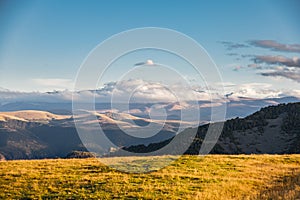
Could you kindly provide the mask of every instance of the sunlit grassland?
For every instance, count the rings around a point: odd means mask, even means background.
[[[62,159],[40,160],[14,161],[6,161],[0,162],[0,199],[51,199],[55,198],[64,199],[183,199],[278,199],[295,199],[300,198],[300,155],[210,155],[205,157],[193,156],[184,156],[173,162],[168,166],[157,171],[146,173],[124,173],[103,165],[98,159]],[[148,160],[157,161],[160,157],[145,157],[146,159],[140,159],[137,163],[135,159],[123,158],[116,158],[122,161],[128,160],[142,165],[147,164]],[[172,157],[166,156],[165,158],[172,159]]]

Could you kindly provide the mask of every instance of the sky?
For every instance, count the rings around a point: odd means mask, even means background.
[[[15,91],[31,92],[35,91],[72,90],[78,69],[86,57],[97,45],[113,35],[130,29],[146,27],[158,27],[176,30],[192,38],[200,44],[212,58],[219,70],[228,92],[239,90],[241,94],[244,90],[246,95],[257,95],[259,90],[268,93],[270,97],[283,94],[300,96],[300,37],[299,12],[300,2],[296,0],[256,0],[240,1],[236,0],[224,1],[184,1],[176,0],[172,1],[150,0],[139,1],[135,0],[126,1],[108,0],[99,1],[93,0],[87,1],[79,0],[75,1],[61,0],[27,1],[1,0],[0,8],[0,88]],[[116,81],[115,74],[130,67],[128,60],[132,59],[132,64],[152,59],[160,63],[174,65],[176,58],[172,58],[170,62],[163,60],[162,52],[145,52],[142,57],[137,54],[124,60],[124,69],[120,62],[106,77],[104,82]],[[185,66],[177,64],[177,68],[185,71]],[[186,77],[194,73],[186,69]]]

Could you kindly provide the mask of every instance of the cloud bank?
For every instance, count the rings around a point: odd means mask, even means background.
[[[119,82],[109,82],[102,87],[96,90],[88,90],[72,92],[68,90],[48,92],[20,92],[5,90],[0,91],[0,104],[3,104],[13,102],[36,102],[59,103],[71,103],[73,97],[78,102],[86,102],[86,99],[95,97],[97,103],[110,103],[113,96],[118,102],[128,102],[128,93],[130,97],[130,102],[136,103],[159,102],[198,101],[212,101],[217,103],[224,101],[228,98],[237,100],[242,97],[261,99],[270,98],[278,98],[286,96],[291,96],[300,97],[300,92],[292,89],[280,90],[274,89],[271,84],[261,83],[252,83],[236,85],[231,83],[216,83],[208,88],[200,86],[193,86],[189,88],[180,84],[174,84],[168,87],[156,82],[150,82],[138,79],[132,79]],[[299,80],[299,74],[295,75],[292,71],[286,71],[279,73],[279,68],[277,72],[273,71],[265,72],[260,75],[267,76],[288,76],[291,78]],[[224,93],[221,89],[224,84]],[[181,96],[181,100],[177,98]]]
[[[254,63],[254,64],[260,67],[255,69],[263,69],[267,68],[268,70],[263,72],[259,72],[260,75],[268,77],[280,77],[289,79],[298,82],[300,82],[300,58],[298,57],[289,58],[284,56],[255,56],[253,59]],[[262,67],[260,64],[263,63],[267,65],[268,66]]]
[[[245,68],[244,65],[253,70],[257,71],[257,74],[267,77],[279,77],[289,79],[295,81],[299,83],[300,81],[300,57],[296,56],[292,57],[287,56],[286,53],[300,53],[300,44],[285,44],[272,40],[253,40],[248,42],[249,46],[246,47],[258,47],[273,51],[285,53],[284,55],[272,55],[271,53],[268,55],[262,55],[244,54],[240,55],[235,53],[230,52],[225,55],[232,56],[238,56],[237,60],[241,60],[244,62],[248,63],[243,65],[236,64],[233,69],[235,71],[239,71]],[[230,42],[221,42],[228,49],[226,50],[231,50],[235,48],[241,48],[245,46],[242,44]]]
[[[253,40],[248,43],[253,46],[254,46],[268,49],[273,51],[288,52],[300,53],[300,44],[283,44],[273,40]]]
[[[262,56],[259,55],[255,56],[254,59],[253,59],[255,63],[263,63],[271,65],[279,65],[289,67],[300,67],[300,58],[298,57],[289,58],[284,56]]]
[[[281,67],[276,68],[278,69],[272,71],[266,72],[259,73],[264,76],[275,77],[282,77],[290,79],[296,81],[300,83],[300,69],[293,69]]]

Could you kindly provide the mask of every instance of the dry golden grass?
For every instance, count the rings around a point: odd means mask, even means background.
[[[227,199],[295,199],[299,198],[300,190],[300,155],[210,155],[205,157],[193,156],[184,156],[170,165],[155,172],[136,174],[119,172],[102,164],[96,159],[65,159],[18,161],[10,161],[0,162],[0,199],[51,199],[55,198],[64,199],[110,199],[114,198],[121,199]],[[141,165],[154,158],[150,157],[146,159],[138,159]],[[128,163],[137,161],[132,158],[127,158]],[[127,159],[121,158],[117,158],[123,161]]]
[[[71,117],[71,115],[59,115],[53,114],[49,112],[44,111],[32,110],[28,110],[24,111],[6,112],[0,112],[0,121],[5,121],[11,119],[22,121],[47,121],[55,119],[58,120],[67,119]]]

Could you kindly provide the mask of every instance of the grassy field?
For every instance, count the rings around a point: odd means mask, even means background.
[[[300,199],[300,155],[232,155],[228,156],[224,155],[210,155],[205,157],[189,156],[184,156],[170,165],[164,168],[154,172],[137,174],[120,172],[110,168],[102,164],[96,159],[64,159],[42,160],[16,161],[6,161],[0,162],[0,199],[114,199],[227,199]],[[141,165],[147,163],[147,160],[137,162]],[[121,160],[126,160],[126,158],[117,158]],[[156,160],[160,158],[152,158],[152,160]]]

